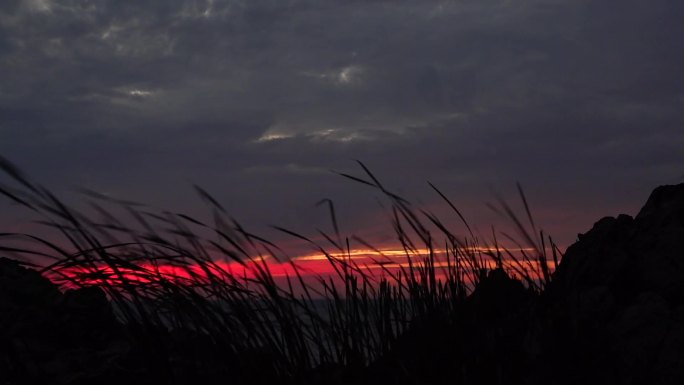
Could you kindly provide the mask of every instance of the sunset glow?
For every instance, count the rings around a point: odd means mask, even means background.
[[[62,279],[73,280],[85,285],[115,284],[121,282],[121,278],[131,282],[146,283],[159,279],[164,279],[180,282],[198,279],[207,280],[210,275],[223,280],[244,282],[256,278],[265,271],[275,279],[296,278],[298,273],[305,280],[324,278],[338,279],[336,267],[348,265],[350,274],[364,274],[374,279],[379,279],[388,274],[395,275],[401,271],[405,273],[410,269],[424,269],[430,253],[429,249],[420,249],[415,253],[407,254],[406,250],[394,249],[373,250],[360,248],[351,250],[346,253],[312,254],[295,257],[288,261],[277,261],[273,258],[258,257],[242,264],[234,261],[218,260],[210,263],[179,265],[164,263],[155,264],[148,262],[137,265],[112,267],[103,265],[88,269],[82,267],[61,269]],[[515,276],[522,272],[538,279],[539,260],[514,260],[509,257],[502,260],[502,267]],[[429,265],[434,268],[437,279],[442,278],[448,269],[456,269],[456,263],[450,251],[448,259],[445,250],[432,250],[433,260]],[[496,268],[498,262],[483,253],[496,252],[497,248],[483,247],[471,248],[476,253],[479,265],[488,269]],[[532,247],[522,249],[508,249],[509,252],[518,254],[525,252],[531,255]],[[461,255],[458,259],[462,269],[470,263],[466,257]]]

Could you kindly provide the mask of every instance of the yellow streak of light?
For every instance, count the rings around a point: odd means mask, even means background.
[[[411,265],[408,263],[388,263],[380,265],[376,264],[366,265],[366,264],[357,266],[360,268],[368,270],[374,269],[391,268],[409,268]],[[454,265],[453,261],[450,263],[442,261],[440,262],[435,262],[430,264],[436,268],[446,268],[450,266],[450,264],[452,268]],[[509,269],[517,266],[515,262],[509,261],[503,261],[503,269]],[[488,260],[483,262],[486,268],[491,269],[496,268],[496,262],[494,261]],[[525,262],[524,265],[530,264],[534,266],[540,265],[538,261],[529,261],[529,263]],[[425,265],[421,263],[414,263],[413,266],[415,269],[417,266],[422,268]]]
[[[430,254],[439,255],[446,254],[446,251],[442,249],[432,249],[422,248],[415,251],[409,251],[401,249],[385,249],[381,250],[363,249],[354,249],[344,253],[331,253],[325,254],[319,253],[292,258],[298,261],[321,261],[326,260],[330,257],[334,258],[355,259],[363,259],[371,257],[398,257],[417,256],[426,256]],[[498,250],[494,247],[468,247],[466,251],[473,252],[495,252]],[[511,252],[533,251],[533,248],[498,248],[503,253],[505,249]]]

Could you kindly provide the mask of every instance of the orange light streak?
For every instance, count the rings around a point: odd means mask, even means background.
[[[334,263],[351,263],[354,268],[367,271],[379,270],[388,271],[424,267],[426,259],[432,254],[434,258],[430,265],[437,269],[439,277],[450,266],[455,267],[454,257],[450,256],[451,261],[445,261],[447,251],[442,249],[419,249],[413,252],[402,249],[387,249],[377,250],[359,248],[351,250],[347,253],[311,254],[292,258],[290,262],[278,262],[273,258],[259,257],[242,265],[231,261],[214,261],[203,267],[199,265],[181,265],[142,263],[133,268],[118,267],[116,270],[108,265],[94,268],[83,268],[79,267],[64,269],[60,272],[67,277],[87,285],[115,284],[120,283],[122,279],[143,284],[160,278],[179,282],[206,279],[211,275],[228,280],[234,279],[239,280],[258,278],[259,272],[267,269],[270,275],[275,278],[296,277],[297,270],[303,277],[335,276],[336,271],[330,260]],[[535,275],[540,271],[539,260],[520,261],[520,264],[510,259],[504,258],[502,262],[504,269],[514,272],[518,270]],[[482,267],[490,269],[496,267],[496,261],[490,258],[485,258],[480,261]],[[497,252],[495,247],[473,247],[469,251],[487,253]],[[534,251],[530,248],[506,249],[510,252]],[[468,257],[459,254],[458,259],[462,261],[461,266],[466,266]],[[409,259],[414,261],[409,263]]]
[[[319,253],[301,256],[292,258],[299,261],[316,260],[327,260],[329,257],[351,259],[360,259],[367,258],[371,256],[384,257],[401,257],[423,255],[430,255],[431,251],[433,255],[444,255],[448,251],[441,249],[436,249],[420,248],[414,251],[399,249],[381,249],[377,250],[367,249],[353,249],[348,252],[340,253],[331,253],[325,254]],[[459,251],[464,250],[471,252],[477,252],[488,253],[496,252],[497,248],[493,247],[468,247],[467,249],[459,247]],[[534,251],[534,248],[499,248],[498,251],[502,251],[507,250],[513,252],[526,251],[524,252]]]

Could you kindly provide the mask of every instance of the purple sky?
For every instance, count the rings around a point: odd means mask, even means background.
[[[191,187],[194,182],[209,190],[234,216],[258,233],[269,233],[266,224],[277,224],[306,233],[329,225],[325,209],[313,207],[322,197],[335,200],[344,232],[358,232],[382,243],[389,237],[375,191],[333,174],[330,170],[362,175],[354,159],[364,161],[388,186],[413,201],[438,212],[446,209],[425,182],[437,184],[483,233],[497,217],[485,207],[494,189],[514,201],[516,180],[524,186],[538,222],[566,246],[603,215],[635,214],[655,186],[684,181],[684,3],[680,0],[505,0],[413,1],[165,0],[161,1],[3,0],[0,4],[0,153],[72,203],[78,201],[72,190],[79,186],[192,214],[204,212]],[[3,227],[22,217],[4,199],[0,204]]]

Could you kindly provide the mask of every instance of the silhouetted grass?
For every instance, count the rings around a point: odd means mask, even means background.
[[[521,279],[531,291],[543,291],[561,255],[549,237],[537,229],[521,188],[520,195],[529,224],[524,224],[502,198],[495,209],[513,222],[517,236],[502,235],[518,249],[513,251],[499,245],[494,230],[488,243],[477,237],[454,204],[435,185],[430,185],[463,223],[468,233],[464,236],[451,231],[437,214],[414,208],[408,201],[389,190],[360,162],[364,176],[340,175],[379,191],[390,204],[391,225],[404,252],[405,264],[388,257],[359,236],[345,237],[340,232],[333,202],[325,199],[319,203],[328,207],[334,233],[319,230],[315,236],[325,242],[280,227],[275,229],[306,242],[326,258],[335,275],[311,277],[277,245],[241,227],[210,194],[195,185],[196,192],[212,213],[210,222],[170,211],[154,212],[135,202],[116,200],[88,190],[81,191],[93,214],[71,208],[43,187],[35,183],[7,161],[0,159],[0,165],[12,185],[0,185],[0,192],[15,203],[24,207],[40,218],[38,222],[60,233],[58,241],[29,234],[2,233],[0,251],[39,262],[39,271],[64,287],[100,286],[106,293],[119,317],[144,352],[145,364],[150,371],[172,373],[176,370],[169,334],[185,331],[205,337],[216,367],[210,369],[244,382],[261,381],[259,375],[276,378],[298,378],[318,367],[362,368],[386,355],[415,320],[458,316],[460,305],[492,268],[501,268]],[[352,243],[376,251],[373,270],[351,258]],[[288,264],[292,273],[284,278],[275,277],[271,270],[273,263]],[[194,370],[199,371],[209,363],[197,362]]]

